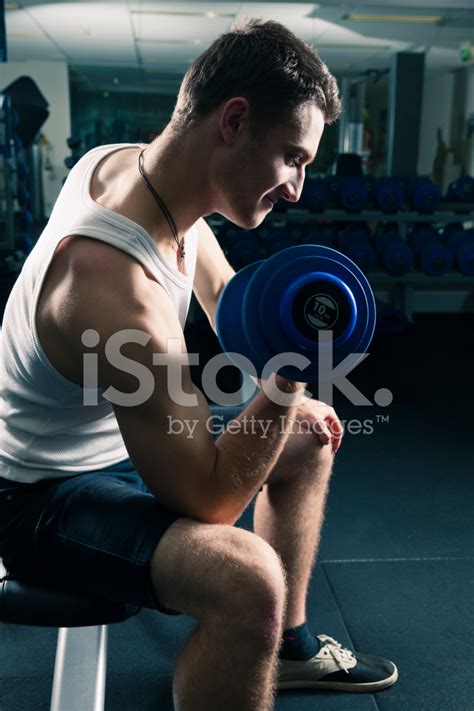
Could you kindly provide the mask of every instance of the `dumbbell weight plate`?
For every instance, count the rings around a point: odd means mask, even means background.
[[[303,372],[292,366],[286,366],[280,370],[281,374],[293,380],[309,379],[318,375],[318,344],[302,334],[297,345],[288,338],[288,328],[282,327],[282,322],[289,317],[288,313],[281,313],[282,303],[275,303],[275,293],[282,294],[294,281],[311,273],[325,272],[342,281],[353,296],[357,309],[357,318],[353,327],[346,326],[347,338],[342,338],[334,344],[333,361],[334,367],[350,354],[364,353],[371,341],[375,326],[375,302],[371,288],[364,274],[349,258],[333,249],[317,245],[302,245],[285,249],[264,262],[252,276],[244,293],[243,312],[243,328],[246,342],[251,343],[260,363],[265,363],[276,354],[283,352],[301,352],[313,361]],[[350,311],[350,299],[346,293],[343,309]],[[363,355],[351,358],[351,367],[355,367]],[[334,302],[334,294],[329,296],[327,303]],[[352,320],[349,312],[348,323]],[[260,304],[258,311],[255,304]],[[302,341],[306,347],[301,347]]]

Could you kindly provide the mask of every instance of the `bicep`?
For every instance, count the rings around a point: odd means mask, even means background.
[[[136,324],[143,343],[128,342],[122,346],[121,353],[127,359],[125,368],[108,367],[107,374],[103,376],[116,395],[113,407],[126,448],[137,471],[150,490],[162,504],[188,517],[200,520],[212,520],[213,507],[208,495],[208,488],[215,458],[216,446],[207,425],[210,412],[204,395],[192,382],[182,329],[171,305],[163,313],[163,304],[168,297],[164,296],[161,300],[162,309],[155,300],[153,314],[147,314]]]
[[[103,394],[113,407],[126,449],[138,473],[150,489],[164,505],[188,517],[211,521],[213,510],[207,491],[215,459],[216,445],[205,423],[211,413],[204,396],[192,382],[183,332],[172,302],[163,288],[141,277],[139,271],[134,282],[127,265],[123,271],[105,270],[98,274],[87,271],[89,278],[76,280],[77,302],[68,319],[67,344],[77,349],[85,329],[92,329],[100,335],[99,342],[94,350],[92,367],[96,370],[94,377]],[[81,345],[85,355],[88,349]]]

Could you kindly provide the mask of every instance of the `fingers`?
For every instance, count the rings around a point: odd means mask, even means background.
[[[341,444],[344,433],[344,428],[340,420],[336,418],[332,422],[330,427],[332,434],[332,450],[334,454],[337,452]]]
[[[325,412],[323,417],[316,419],[313,426],[313,430],[317,435],[322,445],[331,443],[333,455],[337,452],[341,444],[344,433],[344,428],[332,407],[319,403],[320,406],[324,406]]]
[[[312,427],[313,432],[317,435],[322,445],[329,444],[333,439],[331,431],[325,419],[318,419],[313,422]]]

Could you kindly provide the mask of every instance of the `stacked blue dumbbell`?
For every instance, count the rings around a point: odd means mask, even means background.
[[[414,256],[413,251],[404,241],[400,236],[398,226],[396,225],[387,224],[382,227],[375,236],[375,245],[380,266],[389,274],[395,276],[402,275],[414,269]]]
[[[401,209],[404,199],[404,190],[401,180],[393,177],[381,177],[375,182],[374,190],[375,204],[380,210],[386,213],[396,213]]]
[[[370,231],[368,227],[364,225],[355,225],[349,226],[341,230],[337,237],[337,246],[340,251],[348,256],[362,271],[366,272],[372,269],[376,266],[376,251],[370,243]]]
[[[306,178],[300,200],[301,207],[302,207],[312,212],[322,212],[329,206],[330,198],[330,191],[327,182],[323,179]]]
[[[365,174],[360,179],[365,187],[367,194],[367,207],[371,208],[375,207],[376,203],[376,191],[377,179],[373,176],[369,174]]]
[[[414,210],[423,214],[428,214],[433,212],[439,207],[441,199],[441,194],[439,189],[429,178],[423,177],[418,177],[411,181],[408,191],[409,200]]]
[[[338,197],[339,204],[341,208],[349,212],[359,212],[368,207],[368,189],[362,178],[356,177],[346,177],[340,176],[338,179],[339,182]]]
[[[474,229],[464,229],[462,224],[458,224],[447,225],[443,232],[443,239],[445,244],[450,251],[452,255],[455,267],[463,274],[467,276],[474,276]]]
[[[470,203],[474,202],[474,178],[467,176],[461,176],[450,184],[447,189],[446,195],[446,199],[451,202],[458,203]]]
[[[423,224],[419,224],[414,227],[409,236],[409,241],[414,252],[417,265],[422,272],[428,275],[438,276],[446,273],[452,269],[453,263],[453,259],[452,254],[448,247],[440,242],[438,235],[435,229],[429,225]]]

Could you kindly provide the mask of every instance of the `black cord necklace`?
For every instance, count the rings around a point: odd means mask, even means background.
[[[185,256],[184,241],[184,235],[180,241],[175,222],[170,212],[162,199],[151,184],[146,175],[143,168],[143,155],[145,148],[139,153],[138,164],[139,171],[145,184],[152,194],[166,218],[170,228],[178,247],[179,252],[178,263],[181,264],[184,260]]]

